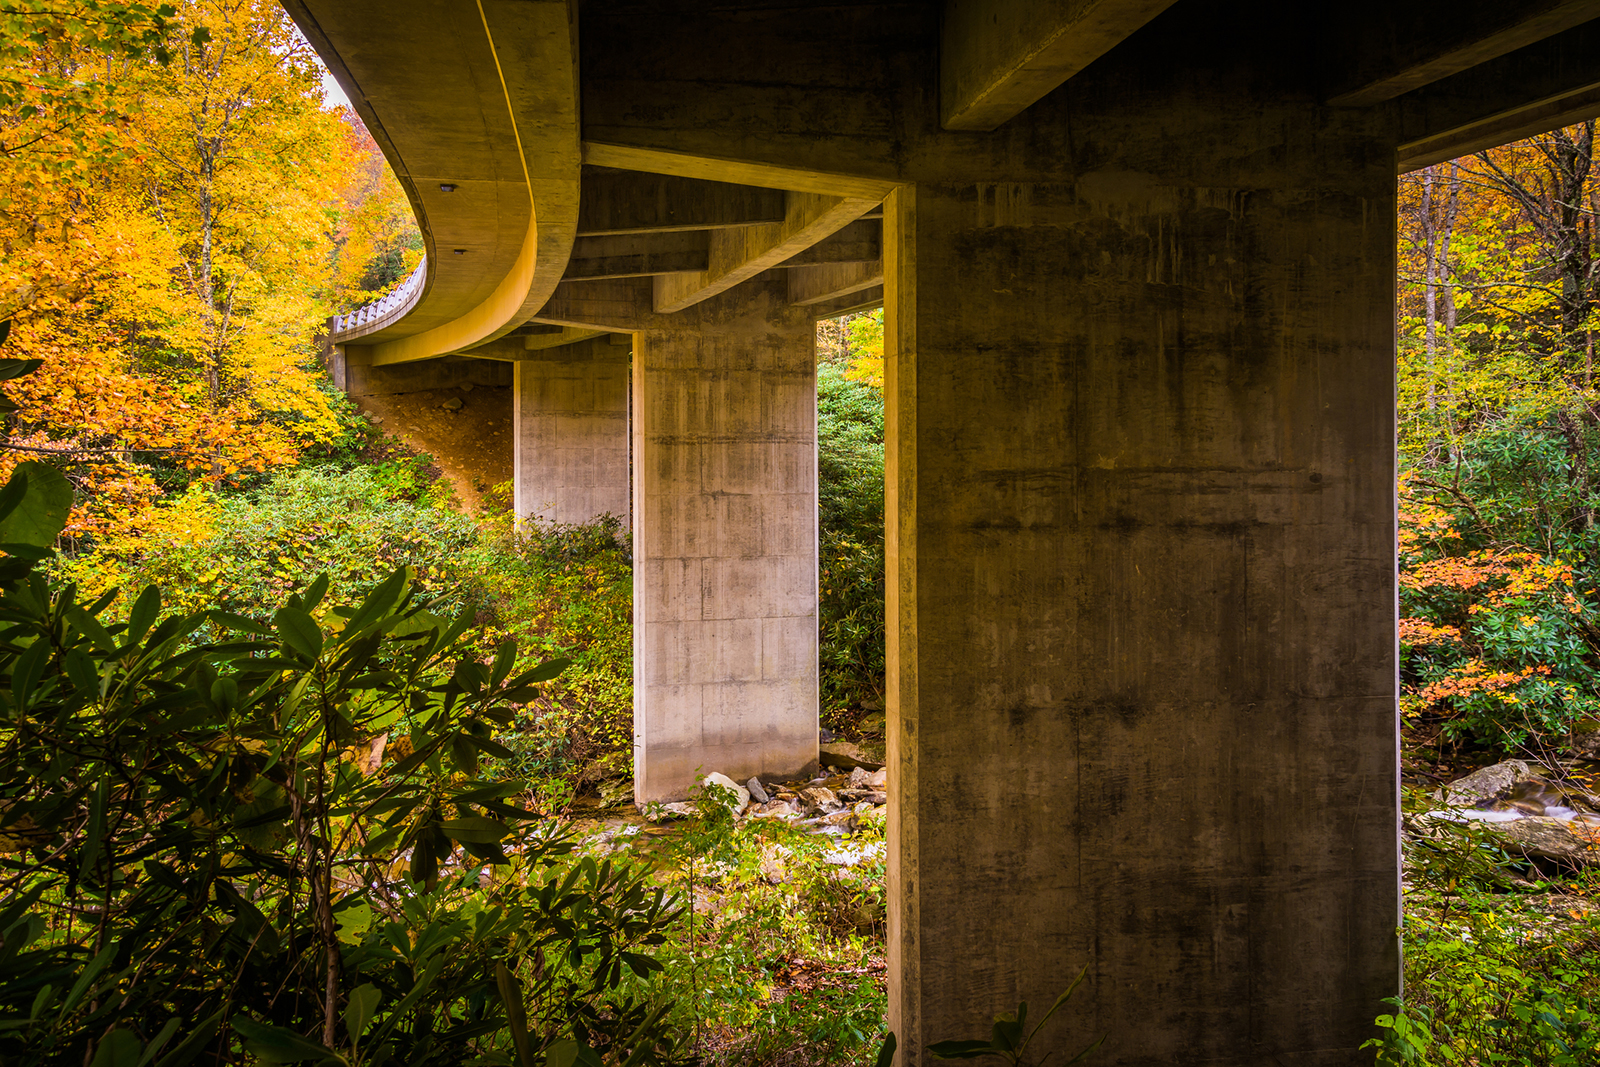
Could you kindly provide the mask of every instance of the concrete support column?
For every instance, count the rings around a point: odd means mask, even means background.
[[[886,208],[888,371],[891,1013],[904,1065],[927,1064],[927,1042],[986,1035],[992,1017],[1026,999],[1036,1017],[1085,965],[1090,978],[1042,1038],[1058,1060],[1107,1034],[1096,1064],[1356,1065],[1382,998],[1398,991],[1393,305],[1395,178],[1381,117],[1323,108],[1231,55],[1223,30],[1184,23],[1121,65],[1110,56],[1016,122],[983,181],[927,181],[893,194]]]
[[[629,347],[610,344],[603,336],[583,343],[540,351],[537,358],[514,363],[514,448],[515,506],[518,519],[529,517],[566,524],[589,522],[608,513],[620,518],[625,529],[630,526],[628,415]]]
[[[636,485],[634,670],[636,798],[641,802],[683,798],[699,772],[720,771],[740,781],[757,774],[795,772],[816,759],[818,728],[815,330],[804,310],[788,306],[783,279],[761,278],[666,319],[663,326],[635,334],[633,443]]]

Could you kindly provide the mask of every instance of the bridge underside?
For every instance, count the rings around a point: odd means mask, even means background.
[[[300,2],[289,6],[336,70],[413,192],[429,241],[428,287],[405,315],[337,336],[353,375],[374,389],[418,360],[456,354],[516,363],[518,509],[566,521],[629,508],[636,551],[636,768],[640,800],[682,795],[697,767],[741,776],[794,771],[816,754],[815,318],[882,302],[887,352],[891,1018],[906,1064],[925,1063],[927,1042],[977,1034],[1020,1000],[1047,1004],[1085,964],[1091,979],[1047,1042],[1063,1052],[1109,1034],[1098,1063],[1352,1065],[1398,975],[1393,313],[1396,167],[1418,166],[1600,111],[1600,3],[1467,1],[1446,21],[1421,2],[1285,5],[1197,0],[790,4],[591,0],[581,6],[489,0],[465,15],[400,4]]]

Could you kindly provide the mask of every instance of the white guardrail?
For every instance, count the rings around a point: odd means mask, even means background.
[[[421,297],[426,276],[427,260],[425,255],[410,275],[397,288],[378,300],[362,306],[346,314],[333,316],[330,320],[331,340],[335,343],[342,343],[379,331],[407,314]]]

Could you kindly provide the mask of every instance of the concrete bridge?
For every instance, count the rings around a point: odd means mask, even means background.
[[[886,312],[890,788],[890,1016],[907,1064],[925,1063],[924,1043],[982,1033],[998,1010],[1048,1002],[1085,963],[1092,981],[1056,1034],[1062,1050],[1109,1033],[1097,1063],[1353,1065],[1383,998],[1399,989],[1393,317],[1396,173],[1600,113],[1600,0],[1461,0],[1446,13],[1419,0],[1287,4],[1242,0],[957,0],[893,3],[654,0],[286,0],[377,138],[411,197],[428,246],[425,266],[401,294],[338,328],[343,380],[354,391],[402,381],[514,380],[518,509],[566,521],[630,509],[635,539],[637,796],[680,795],[696,766],[741,775],[795,771],[816,751],[815,318],[881,302]]]

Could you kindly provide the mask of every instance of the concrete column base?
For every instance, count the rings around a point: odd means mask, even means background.
[[[759,279],[665,320],[668,325],[635,334],[633,433],[637,508],[635,539],[635,794],[639,803],[684,798],[698,773],[719,771],[741,781],[756,774],[793,774],[816,759],[818,736],[816,420],[814,328],[805,310],[789,306],[782,279]]]

